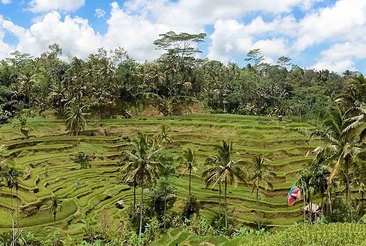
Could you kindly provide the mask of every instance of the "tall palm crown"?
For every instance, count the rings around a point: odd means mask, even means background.
[[[70,133],[74,135],[79,135],[80,132],[83,131],[86,125],[85,113],[83,111],[85,107],[77,103],[75,103],[69,107],[66,113],[67,118],[66,121],[66,130]]]
[[[222,146],[219,145],[215,146],[218,154],[216,156],[208,157],[205,164],[209,166],[203,173],[203,177],[206,177],[206,185],[208,186],[212,185],[213,188],[218,182],[220,186],[223,182],[224,184],[225,213],[225,227],[227,227],[227,204],[226,200],[227,196],[227,184],[233,184],[237,187],[238,181],[245,181],[246,174],[243,168],[244,161],[238,160],[240,161],[235,161],[231,159],[232,152],[233,150],[232,143],[229,144],[224,141]]]
[[[157,141],[150,140],[145,134],[139,132],[137,137],[132,143],[132,149],[129,153],[129,162],[124,170],[123,170],[126,174],[125,179],[133,182],[136,184],[140,185],[141,189],[140,217],[139,234],[140,238],[142,234],[143,218],[143,210],[144,188],[146,184],[155,184],[159,176],[159,171],[162,167],[161,163],[159,160],[159,156],[161,148],[157,145]]]
[[[129,161],[130,159],[129,165],[132,170],[128,176],[128,180],[133,180],[133,178],[136,174],[136,179],[139,184],[146,183],[154,183],[158,175],[158,171],[160,167],[160,163],[158,160],[160,149],[156,142],[148,139],[147,135],[142,133],[138,133],[138,138],[133,141],[132,146],[132,150],[129,154]]]
[[[272,172],[266,164],[265,166],[265,161],[264,156],[260,155],[255,157],[250,170],[250,181],[254,182],[253,183],[253,185],[252,192],[253,192],[255,188],[259,188],[260,185],[264,185],[266,189],[267,188],[273,188],[273,186],[271,182],[276,175],[273,171]]]
[[[273,189],[273,186],[271,182],[276,175],[274,172],[269,169],[267,165],[265,165],[265,161],[264,156],[260,155],[255,157],[252,163],[250,163],[249,174],[249,179],[252,183],[252,194],[255,190],[256,192],[257,214],[257,220],[258,229],[260,229],[259,213],[258,209],[259,193],[260,186],[264,186],[266,190],[268,187],[272,189]]]
[[[195,167],[196,163],[196,156],[195,151],[189,148],[183,152],[183,156],[180,158],[179,159],[179,163],[180,161],[179,167],[183,167],[182,166],[187,170],[189,171],[189,199],[191,196],[191,185],[192,171],[196,169]]]
[[[61,211],[62,207],[61,206],[61,202],[58,197],[55,196],[51,198],[51,203],[52,201],[50,208],[49,206],[49,210],[53,215],[54,223],[56,220],[56,216],[58,211]]]
[[[354,116],[354,111],[351,109],[340,106],[342,105],[338,105],[331,111],[331,117],[323,123],[323,128],[312,133],[311,138],[316,137],[326,142],[312,151],[315,153],[315,159],[320,160],[331,170],[328,180],[328,184],[332,183],[335,177],[338,177],[344,182],[347,200],[349,204],[350,212],[350,217],[352,221],[350,184],[352,184],[352,176],[358,165],[357,164],[358,158],[360,154],[365,152],[361,145],[360,140],[365,133],[365,130],[362,130],[362,126],[361,121],[364,117]]]

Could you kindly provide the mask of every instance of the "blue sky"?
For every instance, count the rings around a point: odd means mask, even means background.
[[[160,34],[168,31],[196,33],[207,32],[206,42],[199,47],[203,50],[202,56],[226,62],[233,61],[242,66],[248,50],[259,48],[268,62],[275,62],[279,56],[290,56],[294,64],[309,68],[333,70],[340,73],[348,69],[366,73],[366,0],[174,0],[126,0],[122,1],[96,0],[0,0],[0,59],[8,57],[15,49],[36,56],[46,50],[49,44],[58,43],[63,48],[65,60],[70,54],[85,58],[91,53],[96,53],[98,48],[103,47],[108,51],[120,47],[125,48],[130,56],[138,61],[153,60],[160,56],[160,52],[155,50],[153,42]]]

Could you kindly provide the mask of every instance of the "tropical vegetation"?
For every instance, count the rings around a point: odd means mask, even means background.
[[[248,63],[243,68],[232,62],[225,64],[218,61],[197,58],[199,44],[204,41],[205,33],[194,34],[167,32],[153,43],[163,53],[157,60],[140,63],[130,58],[127,51],[121,48],[108,52],[102,48],[84,60],[76,57],[63,58],[61,46],[54,44],[37,58],[17,51],[0,63],[0,121],[1,125],[0,188],[0,245],[133,245],[189,243],[193,245],[211,242],[223,245],[255,244],[260,245],[317,245],[362,245],[366,223],[364,201],[366,170],[365,137],[366,133],[365,78],[358,72],[346,71],[342,74],[301,68],[291,63],[290,57],[280,57],[275,64],[266,64],[260,50],[250,50],[243,59]],[[296,184],[302,192],[303,199],[290,208],[286,202],[287,191]],[[320,213],[304,209],[319,203]],[[341,225],[332,222],[350,222]],[[352,233],[343,231],[352,228]]]

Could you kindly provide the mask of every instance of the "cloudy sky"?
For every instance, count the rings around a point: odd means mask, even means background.
[[[194,33],[207,32],[205,44],[200,46],[203,52],[200,56],[225,62],[234,61],[243,66],[247,52],[252,49],[259,48],[268,61],[276,61],[279,56],[288,56],[292,58],[292,62],[303,67],[330,70],[342,72],[348,69],[366,73],[366,0],[121,0],[117,1],[103,0],[0,0],[0,59],[7,57],[15,50],[29,53],[36,56],[47,49],[49,44],[58,43],[63,49],[65,55],[70,54],[85,58],[91,53],[96,53],[97,48],[104,47],[107,51],[119,47],[124,47],[131,57],[139,61],[156,59],[160,54],[153,45],[159,34],[170,31]]]

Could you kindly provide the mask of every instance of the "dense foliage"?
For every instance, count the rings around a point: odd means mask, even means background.
[[[56,44],[50,45],[49,50],[36,57],[17,52],[0,63],[0,119],[2,123],[6,122],[24,109],[31,115],[38,115],[48,109],[53,109],[62,117],[67,113],[69,128],[74,122],[83,121],[83,115],[88,112],[95,116],[103,117],[130,112],[138,115],[143,108],[149,106],[155,107],[164,115],[181,113],[182,106],[199,101],[213,112],[222,113],[269,115],[296,115],[302,120],[324,118],[337,95],[343,92],[349,79],[357,77],[359,73],[347,71],[342,75],[326,70],[318,71],[299,67],[290,63],[290,57],[280,57],[276,64],[265,63],[259,49],[248,52],[246,60],[248,65],[241,68],[235,63],[224,64],[219,61],[195,58],[195,54],[200,52],[195,45],[203,41],[205,34],[177,34],[169,32],[153,43],[164,52],[157,60],[140,63],[131,59],[123,48],[108,52],[102,48],[95,54],[91,54],[86,60],[69,56],[68,60],[62,56],[62,49]],[[76,135],[83,127],[82,123],[79,128],[72,130]]]

